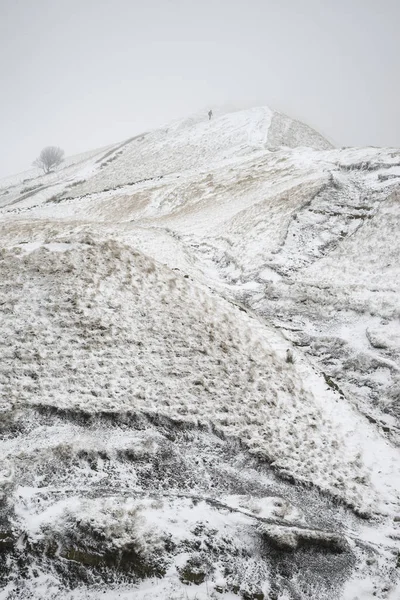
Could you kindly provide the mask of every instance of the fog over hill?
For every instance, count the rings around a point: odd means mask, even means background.
[[[197,115],[99,150],[66,159],[55,172],[44,175],[35,170],[0,181],[0,313],[2,338],[0,362],[0,599],[112,599],[331,600],[398,599],[400,595],[400,239],[400,150],[380,148],[335,148],[314,130],[264,106],[247,110]]]

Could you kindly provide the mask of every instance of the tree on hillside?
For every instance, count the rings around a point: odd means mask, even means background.
[[[64,152],[61,148],[53,146],[48,146],[43,149],[40,154],[38,158],[34,161],[33,165],[43,170],[46,174],[50,172],[53,168],[57,167],[63,160],[64,156]]]

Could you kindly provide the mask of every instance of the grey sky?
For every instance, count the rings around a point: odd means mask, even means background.
[[[71,154],[102,146],[199,110],[223,104],[245,106],[266,104],[312,125],[339,145],[379,145],[400,146],[400,38],[398,31],[400,16],[400,0],[25,0],[0,0],[0,176],[27,169],[44,145],[59,145]]]

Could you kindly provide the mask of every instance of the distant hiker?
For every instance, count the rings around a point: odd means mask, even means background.
[[[211,120],[211,119],[213,115],[212,109],[210,109],[208,113],[209,120]]]
[[[293,354],[291,350],[292,349],[287,349],[286,352],[286,362],[289,363],[293,363]]]

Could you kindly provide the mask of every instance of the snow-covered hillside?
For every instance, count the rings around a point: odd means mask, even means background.
[[[68,161],[61,170],[49,175],[24,174],[0,183],[0,294],[1,344],[0,498],[0,599],[38,598],[279,599],[349,600],[399,597],[400,501],[399,421],[400,360],[399,291],[400,151],[389,149],[334,149],[315,131],[265,107],[243,111],[197,116]]]

